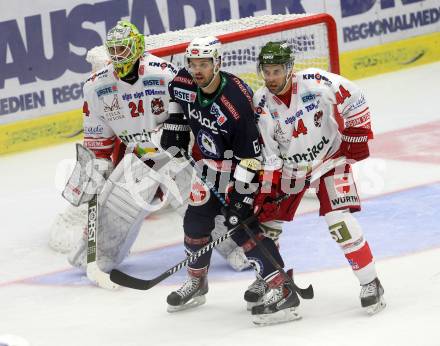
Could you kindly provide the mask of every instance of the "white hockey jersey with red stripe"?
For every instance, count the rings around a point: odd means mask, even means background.
[[[168,92],[168,83],[173,79],[177,72],[176,67],[170,63],[146,52],[140,60],[139,69],[139,79],[132,85],[119,79],[114,71],[113,65],[109,65],[93,74],[86,82],[84,86],[84,103],[83,107],[84,123],[84,145],[95,153],[98,158],[110,158],[115,139],[119,137],[124,144],[134,144],[139,155],[145,155],[149,158],[158,158],[158,152],[155,143],[159,143],[158,126],[168,118],[168,104],[170,98]]]
[[[361,127],[371,129],[369,107],[362,92],[357,85],[341,76],[315,68],[311,68],[297,72],[292,79],[292,94],[289,108],[265,87],[260,88],[254,95],[254,104],[261,137],[265,170],[275,170],[287,166],[299,175],[309,174],[319,167],[323,168],[323,163],[328,162],[330,158],[338,157],[341,140],[341,135],[335,117],[335,112],[339,113],[345,121],[345,127]],[[333,167],[329,163],[326,168],[320,171],[320,176]]]

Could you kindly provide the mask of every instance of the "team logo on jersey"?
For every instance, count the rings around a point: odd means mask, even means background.
[[[366,103],[365,97],[362,93],[360,97],[358,100],[357,100],[352,104],[347,105],[342,111],[342,114],[345,114],[352,111],[357,109],[365,105]]]
[[[161,98],[153,98],[151,102],[151,110],[153,114],[158,115],[164,112],[164,104]]]
[[[191,190],[189,199],[188,203],[191,205],[196,206],[200,206],[206,204],[210,197],[210,191],[206,186],[199,178],[195,178],[191,186]]]
[[[318,102],[309,104],[305,106],[305,107],[307,111],[308,112],[309,112],[315,109],[318,109],[319,101],[318,99]]]
[[[190,104],[188,104],[188,112],[189,118],[192,118],[196,120],[200,123],[200,125],[209,129],[210,129],[213,134],[218,134],[218,130],[216,126],[216,120],[211,120],[203,116],[201,112],[195,109],[191,109]]]
[[[159,67],[163,70],[165,70],[167,68],[175,74],[177,74],[178,71],[176,69],[172,64],[164,62],[160,63],[161,62],[149,62],[149,66],[155,67]]]
[[[287,144],[290,143],[290,139],[283,130],[279,121],[277,121],[275,126],[274,133],[275,138],[279,143],[283,143]]]
[[[285,122],[286,125],[294,123],[295,121],[301,117],[304,113],[302,109],[300,109],[293,115],[286,118],[284,122]]]
[[[349,173],[335,174],[324,178],[325,187],[328,194],[332,209],[338,209],[342,207],[359,206],[360,202],[355,185],[353,179],[352,173],[350,171]]]
[[[173,91],[174,95],[175,98],[189,103],[194,103],[194,102],[196,98],[196,93],[194,92],[179,88],[175,87]]]
[[[238,120],[240,117],[238,112],[234,106],[225,95],[223,95],[219,98],[222,103],[228,110],[234,119]]]
[[[221,110],[219,105],[218,105],[214,102],[211,107],[210,112],[212,114],[216,117],[217,121],[217,123],[219,126],[223,125],[226,121],[227,119],[225,115]]]
[[[326,76],[319,74],[321,73],[316,73],[314,74],[303,74],[303,80],[315,80],[318,84],[322,82],[320,81],[324,81],[324,84],[329,85],[333,84],[332,83]]]
[[[95,90],[97,94],[98,97],[103,97],[101,96],[112,94],[117,92],[118,90],[117,85],[115,84],[111,84],[102,87]]]
[[[124,130],[117,136],[125,143],[123,144],[136,143],[142,143],[151,142],[151,135],[144,129],[143,128],[141,133],[130,133],[126,130]]]
[[[108,69],[104,69],[103,71],[96,73],[92,74],[86,81],[86,82],[90,81],[94,81],[97,77],[98,79],[106,77],[108,72]]]
[[[103,105],[103,111],[106,119],[110,121],[114,121],[116,120],[123,119],[124,115],[120,112],[120,107],[118,99],[118,95],[114,95],[112,100],[111,103],[106,103],[103,97],[102,100],[101,98]]]
[[[301,97],[303,103],[309,102],[314,100],[315,99],[317,95],[313,93],[307,92],[309,93],[302,94]]]
[[[306,148],[307,152],[301,153],[297,153],[292,156],[284,156],[283,154],[283,159],[290,162],[294,162],[298,164],[305,162],[313,162],[330,142],[324,135],[321,140],[316,144],[311,147]]]
[[[203,130],[199,130],[198,134],[197,135],[197,142],[199,147],[202,152],[202,153],[211,158],[220,158],[220,154],[216,144],[213,137],[207,132]]]
[[[165,79],[162,77],[154,77],[150,76],[149,78],[143,79],[143,85],[149,87],[164,87],[166,86]]]
[[[185,77],[181,76],[176,76],[173,81],[175,82],[179,82],[187,85],[191,85],[190,86],[194,85],[194,81],[190,78]]]
[[[314,115],[314,123],[316,127],[321,127],[322,120],[323,116],[323,111],[319,110],[321,111],[316,112]]]
[[[163,90],[149,89],[145,89],[145,95],[151,96],[158,95],[164,95],[167,93]]]
[[[97,125],[95,126],[85,126],[84,129],[84,134],[87,135],[102,135],[104,131],[104,129],[102,125]]]
[[[104,100],[103,103],[104,107],[103,108],[105,113],[109,112],[112,112],[120,109],[119,103],[117,95],[114,95],[111,105],[106,104]]]

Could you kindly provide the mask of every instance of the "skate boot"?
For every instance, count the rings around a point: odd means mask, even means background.
[[[244,299],[247,303],[247,311],[251,311],[252,307],[262,304],[264,295],[268,292],[269,288],[266,282],[266,281],[261,278],[257,277],[255,281],[251,284],[245,292],[244,295]]]
[[[386,305],[384,298],[383,299],[384,290],[378,278],[375,278],[374,280],[367,284],[361,286],[361,290],[360,295],[361,305],[366,311],[370,316],[377,313],[384,309]]]
[[[296,309],[300,302],[297,294],[291,286],[290,282],[287,282],[281,273],[278,273],[267,282],[269,290],[264,297],[263,304],[252,307],[253,323],[262,326],[283,323],[290,321],[297,320],[301,318]],[[291,277],[291,269],[287,272]]]
[[[205,268],[201,270],[196,270],[189,268],[188,272],[188,276],[182,287],[168,295],[167,300],[168,305],[167,310],[169,312],[175,312],[195,307],[203,304],[207,301],[205,296],[208,291],[207,271]]]

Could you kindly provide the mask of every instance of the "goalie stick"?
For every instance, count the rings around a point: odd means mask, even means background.
[[[97,264],[97,251],[96,247],[97,241],[97,232],[99,228],[98,209],[97,194],[94,194],[92,198],[88,203],[88,212],[87,235],[87,266],[86,273],[88,278],[98,286],[107,289],[113,290],[120,287],[110,280],[110,275],[100,270]]]
[[[304,289],[297,286],[294,281],[279,264],[274,258],[264,245],[254,234],[246,222],[240,221],[238,226],[242,226],[250,238],[255,242],[262,252],[266,259],[270,261],[273,266],[283,275],[285,279],[292,287],[298,294],[301,298],[306,299],[311,299],[314,297],[314,293],[313,286],[311,285]],[[197,164],[193,157],[188,154],[184,149],[179,150],[181,153],[196,171],[198,176],[217,198],[222,205],[227,209],[228,205],[226,201],[220,194],[217,190],[212,182],[207,181]],[[255,220],[260,230],[264,232],[258,220]],[[299,306],[299,300],[297,297],[298,301]]]

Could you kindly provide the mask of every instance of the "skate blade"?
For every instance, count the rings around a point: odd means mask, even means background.
[[[253,315],[253,322],[255,325],[262,326],[284,323],[297,320],[299,320],[303,317],[297,312],[295,306],[290,308],[281,310],[275,313],[265,314]]]
[[[199,296],[195,297],[190,300],[185,304],[176,306],[168,305],[167,310],[167,312],[172,313],[189,309],[194,308],[200,305],[202,305],[206,303],[206,298],[204,294],[203,296]]]
[[[365,312],[366,311],[368,315],[374,315],[380,312],[381,311],[386,307],[386,303],[383,297],[381,297],[379,302],[375,304],[365,308]]]

